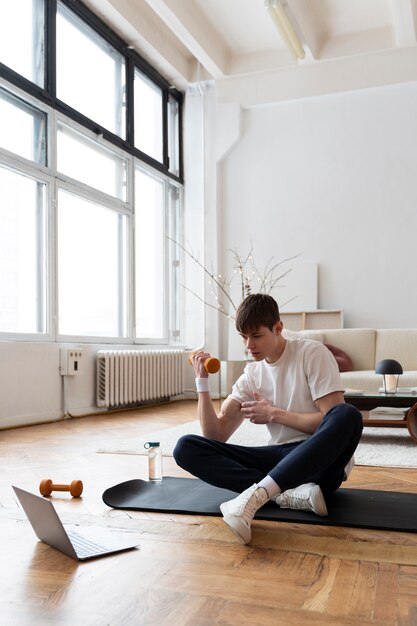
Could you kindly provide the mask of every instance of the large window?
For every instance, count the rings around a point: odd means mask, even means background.
[[[45,183],[0,166],[0,327],[2,332],[35,334],[46,332],[46,295],[45,291],[46,275],[45,220]]]
[[[180,340],[178,329],[178,248],[171,243],[180,233],[182,185],[181,158],[181,94],[94,16],[79,0],[25,0],[0,6],[0,338],[42,340],[166,343]],[[26,42],[23,47],[11,34],[17,30]]]

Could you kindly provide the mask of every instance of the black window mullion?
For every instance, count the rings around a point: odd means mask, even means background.
[[[162,97],[162,105],[163,109],[162,111],[163,133],[163,163],[167,170],[169,170],[169,149],[168,142],[169,144],[168,123],[168,105],[169,107],[168,90],[163,88]]]
[[[128,146],[132,149],[134,148],[134,81],[135,65],[132,57],[128,56],[126,64],[127,77],[126,84],[126,96],[127,100],[126,113],[127,118],[126,121],[126,141]]]
[[[56,0],[45,0],[45,84],[45,89],[52,101],[56,101],[56,24],[57,2]]]
[[[183,109],[183,97],[180,93],[178,98],[179,110],[179,124],[178,133],[179,135],[178,140],[179,162],[179,176],[182,182],[183,180],[184,165],[183,160],[183,119],[182,115]]]

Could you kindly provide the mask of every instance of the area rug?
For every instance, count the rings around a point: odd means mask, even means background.
[[[357,465],[417,468],[417,444],[411,437],[406,428],[391,428],[365,427],[360,443],[355,454],[355,461]],[[146,441],[160,441],[163,456],[172,456],[172,451],[179,437],[186,434],[201,434],[200,426],[198,421],[193,421],[170,428],[151,432],[144,437],[133,438],[129,441],[115,441],[111,444],[99,449],[98,453],[118,454],[147,455],[147,450],[143,447]],[[268,432],[266,426],[254,425],[246,419],[229,440],[230,443],[255,446],[266,445],[268,440]]]

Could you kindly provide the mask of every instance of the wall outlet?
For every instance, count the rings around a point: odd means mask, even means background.
[[[81,372],[81,367],[83,351],[80,349],[68,349],[60,348],[60,364],[59,371],[62,376],[72,376],[77,375]]]

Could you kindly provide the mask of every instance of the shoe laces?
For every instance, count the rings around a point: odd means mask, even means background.
[[[305,492],[301,493],[289,494],[286,494],[286,499],[290,507],[296,506],[301,504],[307,502],[309,498],[309,494]]]
[[[289,508],[308,503],[311,493],[311,488],[301,488],[299,487],[293,490],[289,490],[284,494],[285,502],[291,507]]]
[[[253,518],[259,507],[261,500],[260,495],[256,492],[262,488],[257,487],[250,496],[246,499],[242,499],[237,509],[236,514],[239,516],[244,516],[248,515]]]

